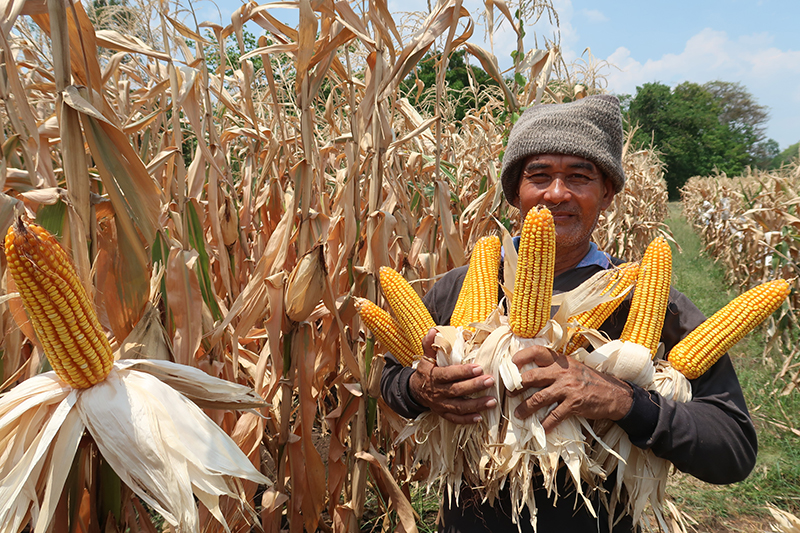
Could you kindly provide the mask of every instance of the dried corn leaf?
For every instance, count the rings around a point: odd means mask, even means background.
[[[191,366],[195,360],[202,336],[202,316],[203,301],[198,280],[193,268],[197,258],[196,252],[184,251],[177,247],[173,247],[170,252],[166,267],[166,291],[175,326],[172,342],[174,357],[176,362]]]

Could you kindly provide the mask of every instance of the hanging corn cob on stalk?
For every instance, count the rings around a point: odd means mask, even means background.
[[[37,336],[53,369],[60,378],[73,388],[86,388],[105,379],[112,367],[113,357],[109,343],[99,324],[96,313],[65,252],[52,235],[38,225],[27,225],[19,218],[4,240],[8,266]]]
[[[5,241],[6,260],[35,331],[54,370],[26,380],[0,398],[0,449],[4,450],[0,464],[0,522],[7,531],[20,531],[32,515],[36,532],[47,530],[85,428],[89,430],[102,456],[129,488],[161,514],[169,524],[180,530],[198,531],[199,523],[193,492],[224,525],[224,519],[219,509],[219,497],[223,495],[242,500],[234,478],[244,478],[260,484],[270,484],[221,428],[208,417],[188,396],[214,408],[247,408],[264,406],[264,402],[247,387],[212,377],[201,370],[164,361],[140,359],[116,361],[93,308],[66,254],[55,239],[41,227],[19,219],[9,228]]]
[[[696,379],[706,372],[719,358],[748,333],[765,320],[780,307],[789,294],[789,282],[783,279],[778,279],[756,286],[737,297],[691,332],[670,351],[668,358],[673,367],[679,371],[689,379]]]

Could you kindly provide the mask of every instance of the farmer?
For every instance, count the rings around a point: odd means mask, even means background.
[[[523,373],[523,388],[543,388],[520,406],[514,415],[522,419],[553,403],[558,404],[541,422],[547,432],[571,415],[616,421],[634,444],[672,462],[676,468],[709,483],[724,484],[743,480],[755,465],[757,437],[730,359],[726,354],[701,377],[691,382],[693,398],[688,404],[669,400],[656,393],[598,372],[566,356],[559,356],[545,347],[532,347],[519,351],[512,360],[520,367],[532,361],[540,367]],[[570,291],[599,271],[618,263],[590,241],[600,214],[611,205],[614,195],[624,189],[625,179],[621,161],[623,134],[619,101],[613,96],[599,95],[564,104],[537,105],[525,111],[512,130],[504,158],[501,179],[506,200],[520,209],[522,220],[532,207],[542,204],[552,212],[556,230],[555,293]],[[433,331],[424,338],[426,357],[420,360],[416,369],[404,367],[388,354],[381,382],[382,396],[397,413],[412,419],[428,409],[456,423],[471,424],[481,421],[481,412],[496,405],[497,399],[485,393],[494,383],[476,364],[436,367],[432,347]],[[555,506],[535,477],[532,488],[538,510],[537,528],[540,533],[608,531],[608,512],[596,499],[593,505],[599,516],[595,518],[574,497],[574,489],[564,484],[566,468],[560,468],[560,495]],[[482,503],[469,487],[463,487],[458,505],[442,502],[440,532],[518,532],[511,520],[511,505],[507,490],[494,506]],[[661,340],[667,352],[706,318],[688,298],[672,288]],[[423,298],[437,325],[448,324],[467,270],[466,266],[449,271]],[[629,312],[629,297],[600,329],[612,339],[618,339]],[[635,532],[631,518],[626,516],[614,527],[613,532]],[[531,530],[527,508],[519,521],[523,532]]]

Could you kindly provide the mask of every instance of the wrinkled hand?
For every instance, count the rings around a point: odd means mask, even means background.
[[[533,346],[519,351],[511,359],[521,370],[531,362],[539,366],[522,372],[523,389],[509,393],[516,396],[533,387],[542,389],[527,398],[513,413],[520,419],[526,419],[540,409],[556,403],[558,405],[541,421],[545,432],[549,432],[569,416],[578,415],[590,420],[595,419],[619,420],[627,414],[631,407],[633,390],[630,385],[618,379],[595,370],[567,356],[557,354],[548,348],[540,346]]]
[[[492,376],[483,375],[482,367],[474,364],[456,365],[440,367],[435,364],[436,355],[432,345],[435,338],[435,331],[431,330],[423,340],[424,355],[410,379],[409,384],[412,395],[418,403],[426,406],[441,417],[453,422],[463,424],[474,424],[480,422],[482,418],[479,412],[494,407],[498,401],[491,396],[486,395],[475,398],[468,397],[480,393],[495,385]]]

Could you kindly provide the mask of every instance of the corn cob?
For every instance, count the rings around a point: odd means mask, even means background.
[[[412,344],[407,338],[400,325],[390,314],[369,300],[362,298],[356,298],[356,306],[359,314],[365,324],[387,350],[398,359],[403,366],[409,366],[422,354],[415,354]]]
[[[690,379],[696,379],[704,373],[726,352],[747,334],[772,314],[782,303],[789,294],[789,283],[784,278],[764,283],[747,291],[733,300],[691,332],[670,351],[668,358],[673,367]]]
[[[476,242],[464,281],[450,321],[450,325],[466,327],[470,323],[484,321],[497,305],[498,285],[498,276],[501,246],[499,238],[495,235],[483,237]]]
[[[413,347],[413,354],[418,355],[423,355],[422,340],[431,328],[436,327],[433,319],[417,293],[411,286],[399,273],[386,266],[380,268],[380,282],[385,296],[395,316],[407,338]]]
[[[550,317],[555,261],[555,229],[553,219],[549,209],[536,207],[528,212],[523,224],[519,249],[517,269],[515,276],[514,295],[509,314],[509,322],[512,332],[519,337],[532,338],[536,336]]]
[[[590,310],[571,317],[569,322],[576,322],[585,328],[598,329],[617,308],[621,303],[623,298],[616,298],[634,283],[639,272],[639,263],[626,263],[610,273],[610,281],[601,294],[608,294],[615,299],[599,304]],[[586,346],[588,341],[583,335],[577,334],[570,340],[564,352],[568,355],[573,353],[580,347]]]
[[[664,237],[658,236],[648,246],[643,257],[632,298],[630,312],[622,333],[620,339],[624,341],[629,341],[642,345],[649,349],[653,358],[656,356],[668,304],[672,267],[671,251],[669,245]]]
[[[5,252],[9,270],[12,275],[37,336],[53,369],[62,380],[74,388],[87,388],[105,379],[113,366],[113,355],[108,341],[99,323],[95,310],[86,293],[67,254],[55,238],[40,226],[27,223],[20,218],[9,228],[5,241]]]

